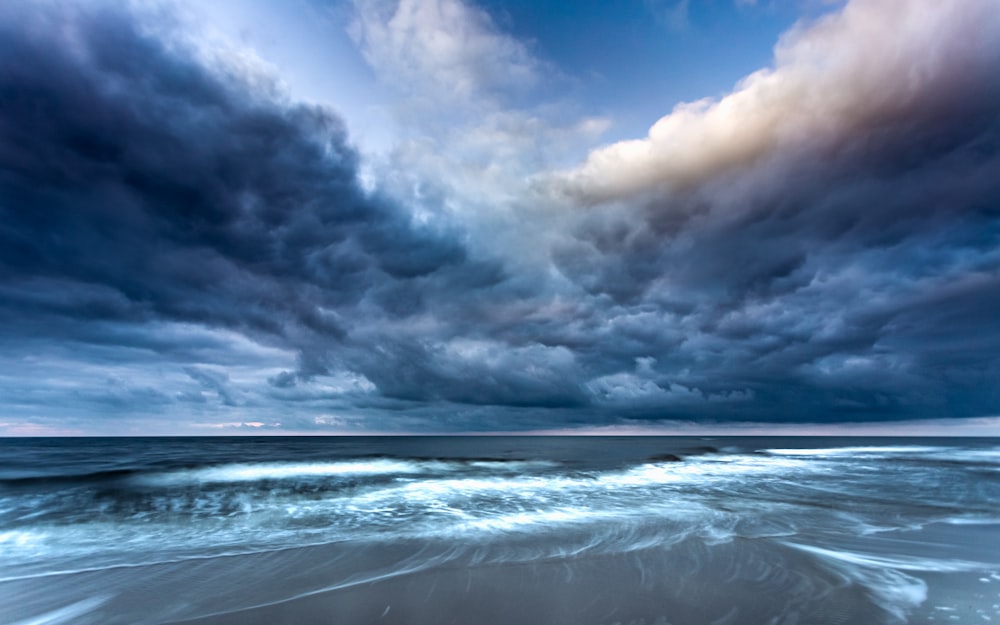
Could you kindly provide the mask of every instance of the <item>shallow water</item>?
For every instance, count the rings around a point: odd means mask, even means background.
[[[161,623],[206,617],[215,622],[356,622],[635,623],[926,623],[1000,620],[1000,466],[1000,439],[630,438],[427,437],[408,438],[5,439],[0,445],[0,623]]]

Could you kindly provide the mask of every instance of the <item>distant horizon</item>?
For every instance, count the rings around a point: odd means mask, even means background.
[[[579,436],[600,437],[792,437],[869,438],[1000,438],[1000,416],[959,420],[932,420],[880,423],[869,422],[829,424],[786,424],[781,428],[777,424],[757,423],[734,423],[709,427],[703,424],[652,427],[648,425],[585,427],[559,430],[487,431],[451,431],[375,432],[287,431],[276,428],[268,429],[250,427],[213,432],[102,434],[68,433],[30,434],[3,434],[0,438],[104,438],[123,437],[127,438],[212,437],[278,437],[282,436],[327,437],[464,437],[544,436],[563,437]]]

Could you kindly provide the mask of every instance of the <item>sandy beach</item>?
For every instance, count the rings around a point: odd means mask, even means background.
[[[929,441],[890,446],[861,441],[728,439],[710,447],[687,440],[535,440],[453,440],[451,453],[428,459],[422,441],[345,441],[339,449],[327,442],[288,440],[243,445],[210,441],[178,441],[165,467],[163,445],[139,440],[109,441],[104,445],[129,461],[130,470],[98,471],[107,453],[52,469],[53,443],[22,449],[24,469],[3,481],[7,520],[0,559],[0,622],[4,625],[347,625],[377,623],[408,625],[474,624],[489,625],[932,625],[1000,622],[1000,525],[996,517],[996,443]]]
[[[185,621],[185,625],[261,625],[275,623],[402,623],[421,625],[460,623],[547,625],[671,625],[797,623],[806,622],[821,625],[892,622],[891,615],[870,598],[862,588],[819,569],[799,552],[772,544],[741,540],[711,546],[693,540],[667,549],[651,548],[627,554],[587,556],[517,564],[470,565],[457,562],[430,570],[381,579],[248,610]]]

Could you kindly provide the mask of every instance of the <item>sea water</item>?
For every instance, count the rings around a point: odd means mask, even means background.
[[[0,624],[150,624],[197,620],[204,623],[630,623],[684,625],[1000,622],[1000,439],[576,437],[263,437],[255,438],[68,438],[0,440]]]

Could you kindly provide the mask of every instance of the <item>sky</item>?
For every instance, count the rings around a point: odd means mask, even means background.
[[[475,432],[1000,434],[1000,0],[578,0],[287,0],[152,1],[13,0],[0,3],[0,435],[471,433]]]

